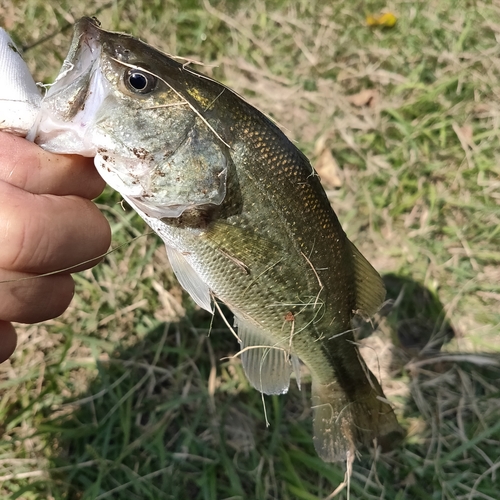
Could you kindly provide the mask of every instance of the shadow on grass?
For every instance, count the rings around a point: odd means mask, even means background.
[[[343,465],[324,464],[316,455],[312,444],[309,387],[299,393],[294,383],[287,397],[266,397],[267,417],[271,425],[267,427],[260,395],[247,384],[238,361],[222,359],[238,347],[221,319],[215,317],[209,337],[210,317],[201,311],[191,315],[191,321],[159,325],[129,349],[116,351],[111,360],[97,364],[98,374],[83,397],[67,403],[56,415],[48,415],[38,432],[46,434],[58,454],[49,458],[52,464],[50,490],[42,480],[38,486],[53,498],[82,499],[325,499],[344,480]],[[409,279],[389,275],[384,278],[390,299],[400,299],[387,321],[408,356],[417,348],[422,355],[402,367],[398,376],[407,378],[411,393],[405,397],[402,422],[409,432],[404,446],[385,456],[373,450],[355,462],[351,485],[351,498],[396,498],[400,499],[433,498],[439,491],[439,498],[457,498],[457,492],[478,490],[483,496],[492,493],[494,476],[486,476],[475,486],[479,476],[499,462],[495,445],[500,439],[500,429],[492,419],[493,406],[500,401],[492,380],[498,379],[498,358],[454,359],[436,356],[436,350],[454,331],[444,319],[442,306],[431,292]],[[346,499],[345,490],[334,498]]]
[[[444,308],[436,294],[421,284],[408,277],[404,277],[393,274],[387,274],[382,277],[387,290],[387,299],[394,301],[395,306],[389,320],[391,330],[394,336],[393,340],[395,344],[411,354],[419,353],[429,355],[440,350],[444,343],[448,342],[455,336],[455,332],[451,324],[446,319]]]
[[[387,291],[387,298],[395,302],[378,331],[397,347],[391,350],[393,360],[389,363],[393,376],[408,380],[409,393],[406,397],[401,420],[408,433],[404,446],[378,462],[378,466],[371,469],[385,494],[384,498],[418,499],[431,498],[455,499],[460,498],[497,498],[500,484],[497,471],[500,467],[500,455],[498,451],[500,440],[500,424],[498,420],[498,409],[500,405],[500,354],[447,352],[443,347],[459,335],[447,319],[443,305],[432,291],[408,277],[386,274],[383,278]],[[391,488],[383,481],[391,481]],[[370,464],[366,461],[367,472]]]
[[[191,321],[158,325],[130,349],[116,351],[109,361],[98,364],[98,375],[91,383],[87,393],[68,403],[57,415],[49,415],[38,431],[46,434],[58,454],[51,457],[51,495],[55,498],[84,499],[151,499],[296,498],[290,491],[311,491],[322,497],[327,496],[343,479],[342,468],[326,466],[316,457],[311,438],[310,406],[309,397],[294,388],[287,398],[266,397],[267,416],[271,425],[267,428],[260,395],[248,385],[238,361],[223,358],[237,350],[237,343],[220,319],[215,317],[209,337],[210,317],[201,311],[191,316]],[[306,467],[313,467],[314,475],[302,476]],[[193,323],[204,328],[195,329]],[[40,482],[41,489],[47,488]]]
[[[359,340],[368,337],[375,331],[382,332],[388,342],[392,343],[395,347],[401,349],[406,358],[416,356],[429,356],[439,351],[443,345],[455,336],[455,332],[452,326],[446,318],[444,308],[438,297],[431,290],[407,276],[400,276],[390,273],[382,277],[387,291],[386,302],[371,323],[355,317],[354,325],[358,330],[356,336]]]

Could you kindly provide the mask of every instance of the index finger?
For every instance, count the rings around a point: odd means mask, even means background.
[[[105,183],[94,168],[92,159],[74,155],[62,155],[46,152],[38,146],[22,138],[0,131],[0,181],[5,181],[12,185],[34,194],[74,195],[90,199],[97,198],[104,188]]]

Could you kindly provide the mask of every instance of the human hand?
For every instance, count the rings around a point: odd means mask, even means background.
[[[35,323],[59,316],[68,306],[74,293],[74,283],[70,273],[87,269],[97,264],[110,245],[111,235],[109,224],[91,200],[101,193],[105,184],[93,166],[91,159],[78,156],[52,154],[21,138],[0,132],[0,362],[6,360],[15,349],[17,338],[12,322]],[[69,271],[33,279],[23,279],[71,267],[76,266]],[[96,260],[81,264],[90,259]]]

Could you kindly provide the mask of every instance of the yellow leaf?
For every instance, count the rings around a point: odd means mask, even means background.
[[[389,12],[375,15],[368,15],[366,18],[366,24],[371,27],[388,27],[388,28],[392,27],[396,24],[397,20],[396,16]]]

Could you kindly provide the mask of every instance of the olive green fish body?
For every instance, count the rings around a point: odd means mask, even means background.
[[[374,438],[385,441],[402,432],[377,380],[361,359],[351,331],[351,320],[356,310],[369,316],[378,309],[386,294],[380,277],[347,238],[309,161],[268,118],[226,87],[129,36],[103,31],[89,18],[78,22],[66,72],[55,84],[44,101],[52,125],[56,114],[71,141],[96,156],[95,164],[109,184],[118,189],[165,242],[171,264],[182,285],[199,305],[211,311],[211,296],[217,297],[234,312],[242,349],[242,364],[252,385],[266,394],[286,393],[293,370],[299,376],[298,359],[302,360],[311,371],[315,443],[319,455],[328,462],[352,456],[358,444],[368,445]],[[48,135],[41,120],[37,140],[48,148],[62,139]]]
[[[245,103],[225,110],[226,121],[234,124],[232,141],[228,139],[237,182],[228,182],[226,199],[207,224],[207,213],[200,215],[201,230],[184,229],[177,219],[171,228],[183,241],[187,259],[217,297],[233,309],[240,325],[244,320],[257,328],[268,345],[285,350],[285,362],[290,363],[288,355],[297,355],[311,370],[313,382],[313,404],[315,408],[315,443],[319,454],[327,461],[343,460],[348,452],[353,453],[357,443],[369,444],[377,436],[380,440],[401,432],[391,408],[384,400],[380,385],[366,367],[355,346],[350,324],[354,311],[364,308],[367,315],[374,313],[386,294],[379,277],[346,237],[317,177],[306,159],[273,124]],[[289,385],[286,379],[277,388],[272,380],[261,381],[259,361],[247,360],[247,364],[257,363],[257,368],[246,370],[254,387],[268,393],[284,392]],[[264,351],[259,349],[252,357],[266,361]],[[277,363],[274,358],[267,363]]]

